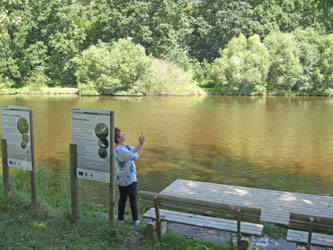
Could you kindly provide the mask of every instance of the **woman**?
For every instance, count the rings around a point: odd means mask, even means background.
[[[137,182],[136,169],[134,161],[139,159],[143,151],[145,140],[145,136],[141,135],[139,138],[139,143],[137,146],[133,147],[124,144],[125,139],[125,135],[120,129],[116,127],[115,130],[115,148],[116,170],[116,178],[119,188],[120,196],[118,204],[118,224],[121,225],[125,224],[124,218],[124,213],[126,204],[127,196],[129,197],[132,216],[134,226],[138,226],[140,224],[140,220],[138,218],[137,191]]]

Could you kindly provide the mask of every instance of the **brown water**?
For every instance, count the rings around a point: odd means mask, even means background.
[[[111,110],[115,111],[116,126],[120,127],[126,134],[126,144],[137,145],[139,133],[143,130],[146,136],[146,145],[141,159],[136,162],[140,189],[155,191],[160,191],[178,178],[244,186],[318,194],[326,194],[333,195],[333,98],[315,97],[248,97],[220,96],[198,97],[148,97],[132,98],[60,96],[0,96],[0,105],[28,106],[33,110],[34,124],[36,164],[38,168],[42,168],[52,179],[50,185],[69,184],[69,146],[71,139],[71,107]],[[108,186],[102,183],[80,180],[81,199],[88,201],[107,204]]]

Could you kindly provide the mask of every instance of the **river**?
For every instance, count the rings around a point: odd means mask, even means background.
[[[33,110],[35,143],[36,168],[41,168],[51,179],[50,185],[67,185],[69,181],[69,145],[71,141],[71,107],[110,110],[115,110],[115,125],[121,128],[126,134],[126,144],[135,145],[142,130],[146,136],[145,148],[141,159],[136,162],[139,182],[139,189],[159,192],[178,178],[226,184],[333,196],[333,98],[319,97],[270,97],[224,96],[164,97],[81,97],[74,95],[15,95],[13,96],[0,96],[0,105],[28,106]],[[108,197],[108,184],[80,179],[81,200],[99,203],[106,205]]]

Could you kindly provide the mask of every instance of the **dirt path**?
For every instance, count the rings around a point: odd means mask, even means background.
[[[236,234],[217,230],[207,229],[173,223],[168,223],[168,230],[189,239],[209,241],[221,244],[226,244],[224,243],[232,238],[235,246],[236,244]],[[266,237],[254,237],[254,243],[255,249],[276,250],[296,250],[296,243],[289,242],[284,239],[276,239],[264,236]],[[311,246],[311,250],[327,250],[332,248],[325,248]]]

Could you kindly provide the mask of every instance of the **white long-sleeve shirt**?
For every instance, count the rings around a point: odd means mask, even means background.
[[[115,148],[116,170],[116,178],[118,185],[123,186],[127,186],[137,181],[136,171],[136,167],[134,161],[139,159],[138,153],[134,153],[134,147],[125,144]]]

